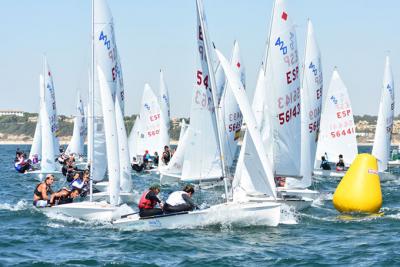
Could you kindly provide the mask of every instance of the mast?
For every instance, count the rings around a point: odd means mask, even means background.
[[[89,159],[90,169],[90,202],[92,202],[93,198],[92,199],[93,191],[93,177],[94,155],[94,103],[94,0],[91,1],[92,6],[91,27],[91,73],[92,71],[91,79],[91,83],[89,87],[90,104],[89,107],[90,116],[87,117],[90,121],[89,125],[91,126],[91,130],[92,132],[90,135],[90,139],[91,139],[89,143],[91,144],[89,148],[91,150],[90,152],[91,158]]]
[[[220,152],[220,156],[221,166],[224,184],[225,192],[226,202],[229,202],[228,193],[228,184],[227,182],[225,160],[223,152],[223,139],[219,121],[219,112],[220,112],[218,103],[216,103],[217,98],[216,93],[216,83],[214,75],[214,69],[211,61],[208,41],[207,30],[205,26],[205,23],[203,15],[203,9],[202,0],[198,0],[196,1],[199,14],[201,27],[203,31],[203,34],[207,64],[209,69],[209,75],[211,83],[212,101],[213,107],[214,105],[216,126],[218,135],[218,147]]]
[[[270,40],[272,28],[272,26],[274,15],[276,0],[273,3],[272,13],[269,27],[269,31],[267,39],[266,48],[265,52],[263,65],[264,69],[264,76],[265,76],[267,68],[267,62],[269,53],[268,52],[270,44]]]

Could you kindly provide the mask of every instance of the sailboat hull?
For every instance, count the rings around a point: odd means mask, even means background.
[[[319,193],[318,191],[307,189],[294,189],[278,188],[278,193],[285,196],[292,196],[301,198],[305,198],[314,200],[318,198],[320,194]]]
[[[70,217],[77,218],[85,220],[94,221],[112,221],[112,219],[116,217],[121,216],[120,211],[121,208],[113,206],[105,202],[93,202],[85,201],[83,202],[79,202],[66,204],[44,208],[42,209],[45,214],[49,216],[60,214]],[[127,210],[126,213],[130,213],[131,210]]]
[[[201,227],[209,225],[222,224],[255,225],[278,226],[280,219],[280,205],[276,203],[239,203],[231,202],[213,206],[207,209],[175,214],[151,217],[149,218],[140,218],[138,214],[131,215],[127,217],[113,221],[114,227],[126,230],[147,230],[166,229],[189,228]]]
[[[325,170],[318,169],[314,169],[313,174],[314,176],[325,177],[329,177],[342,178],[345,174],[347,172],[343,171]]]

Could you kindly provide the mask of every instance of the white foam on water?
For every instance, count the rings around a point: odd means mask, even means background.
[[[331,201],[333,198],[333,193],[327,192],[321,192],[318,197],[318,198],[313,201],[312,206],[315,207],[320,207],[325,205],[324,201]]]
[[[0,210],[18,211],[27,209],[33,205],[27,204],[29,203],[25,200],[21,200],[16,203],[17,204],[4,203],[0,203]]]
[[[282,224],[293,225],[298,224],[299,218],[298,214],[293,207],[291,207],[287,205],[281,205],[281,213],[280,224]]]

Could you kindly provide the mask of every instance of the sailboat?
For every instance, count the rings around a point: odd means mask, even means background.
[[[59,151],[59,144],[57,135],[58,129],[55,94],[52,74],[48,65],[46,57],[44,56],[43,75],[40,75],[40,94],[41,98],[40,103],[40,110],[38,118],[39,120],[35,131],[35,135],[31,153],[32,157],[35,154],[39,155],[41,159],[40,164],[40,169],[30,171],[27,173],[38,175],[39,179],[42,180],[46,174],[52,174],[57,175],[61,174],[60,169],[61,168],[55,161]],[[41,141],[38,141],[40,137]]]
[[[378,161],[378,170],[380,174],[380,178],[387,178],[391,175],[387,171],[389,163],[390,152],[392,131],[393,127],[394,109],[395,104],[394,91],[394,85],[393,76],[391,68],[389,56],[387,56],[385,65],[383,82],[378,117],[373,146],[372,151],[372,155],[376,157]]]
[[[264,149],[271,161],[273,172],[278,185],[282,187],[280,182],[289,177],[297,179],[302,179],[300,167],[301,155],[301,100],[298,52],[295,28],[291,19],[291,15],[286,6],[286,0],[276,0],[274,3],[268,43],[264,60],[260,70],[252,105],[253,110],[262,139]],[[282,191],[278,193],[278,198],[272,200],[287,204],[297,210],[301,210],[310,206],[313,200],[309,198]],[[249,201],[271,201],[270,195],[248,194],[245,198]],[[246,133],[241,150],[246,154],[253,149],[251,143],[247,149],[249,135]],[[241,159],[245,155],[240,155],[237,168],[241,170],[245,168]]]
[[[278,189],[281,194],[287,194],[293,196],[307,197],[315,200],[320,194],[316,191],[308,189],[312,184],[312,173],[314,165],[316,148],[317,147],[318,135],[322,105],[323,80],[321,60],[321,54],[317,44],[312,23],[308,20],[307,34],[302,84],[300,93],[301,101],[301,110],[300,114],[301,118],[301,165],[300,167],[301,179],[296,179],[287,177],[285,186]]]
[[[152,155],[156,152],[160,155],[163,151],[165,145],[169,145],[168,127],[165,120],[161,106],[158,98],[151,88],[149,84],[145,84],[142,98],[140,114],[140,123],[134,125],[135,132],[131,132],[131,134],[138,134],[139,139],[136,142],[136,148],[135,148],[137,155],[131,155],[131,159],[134,156],[143,156],[146,150]]]
[[[209,179],[212,180],[221,176],[219,164],[217,143],[206,136],[193,133],[208,133],[207,129],[211,128],[212,123],[206,111],[197,109],[198,103],[206,99],[200,93],[196,92],[193,97],[191,114],[190,118],[191,124],[184,133],[181,131],[177,150],[174,154],[167,166],[160,168],[160,181],[163,185],[187,179],[188,178],[182,178],[184,175],[198,177],[194,179],[204,180]],[[215,70],[217,94],[220,110],[221,110],[219,120],[223,122],[223,127],[225,132],[223,135],[223,147],[228,172],[231,171],[234,161],[237,157],[238,147],[238,142],[243,119],[241,112],[228,84],[225,81],[225,75],[219,64],[216,71]],[[243,84],[245,84],[244,64],[241,60],[239,46],[237,42],[235,41],[232,53],[231,64],[237,74],[240,78]],[[200,168],[202,172],[201,174],[191,166],[197,164],[194,162],[205,162]],[[195,151],[201,151],[201,155],[192,155],[200,153]],[[186,163],[189,167],[185,169]],[[186,173],[183,172],[184,168]]]
[[[330,84],[325,98],[325,102],[321,116],[321,122],[314,168],[313,174],[321,176],[343,177],[346,171],[324,170],[319,169],[321,157],[324,156],[328,161],[333,162],[337,160],[339,155],[342,154],[346,166],[350,165],[358,153],[355,128],[353,113],[350,100],[347,89],[339,75],[338,70],[335,68],[333,72]]]
[[[82,161],[82,157],[84,152],[84,142],[86,130],[85,127],[85,120],[84,105],[80,95],[80,92],[78,90],[77,94],[77,98],[76,115],[74,119],[74,123],[73,134],[70,142],[65,152],[68,155],[74,155],[77,157],[76,160]]]
[[[234,201],[228,199],[227,181],[224,176],[226,203],[217,204],[205,209],[150,217],[145,218],[141,218],[136,214],[130,215],[112,222],[115,227],[126,229],[144,229],[149,230],[163,228],[170,228],[193,227],[219,223],[243,223],[248,225],[259,224],[273,226],[278,225],[280,217],[280,204],[269,202],[257,203]],[[203,94],[212,101],[202,105],[200,100],[197,108],[207,112],[209,116],[214,116],[213,125],[214,133],[220,148],[221,142],[221,129],[218,123],[218,110],[214,108],[216,105],[216,84],[210,54],[211,52],[208,43],[208,37],[201,0],[196,0],[198,17],[197,36],[201,64],[201,68],[197,72],[198,84],[194,91],[195,95]],[[246,94],[243,87],[236,87],[237,94],[236,99],[242,102],[241,110],[247,109],[244,115],[246,121],[250,122],[252,137],[256,143],[261,142],[261,138],[255,124],[255,120],[248,103]],[[258,156],[262,157],[261,166],[256,165],[258,171],[268,173],[266,154],[262,153],[263,147],[257,146]],[[229,64],[226,62],[226,72],[235,77],[234,71],[230,69]],[[271,184],[265,182],[266,189],[274,196],[275,191],[270,188]],[[223,159],[220,162],[223,175],[225,174]],[[270,179],[272,179],[271,169],[269,169]],[[250,180],[255,179],[250,176]],[[212,139],[212,135],[208,137]]]
[[[124,181],[124,175],[120,173],[125,171],[123,163],[119,159],[123,152],[119,146],[119,144],[123,145],[123,140],[119,142],[118,133],[117,120],[121,120],[122,107],[121,102],[118,92],[117,80],[115,74],[115,69],[119,64],[119,57],[116,53],[116,46],[112,18],[111,13],[105,0],[92,0],[92,32],[93,36],[92,43],[92,80],[90,90],[89,120],[88,135],[89,139],[88,150],[90,169],[90,188],[89,201],[85,201],[66,204],[46,208],[45,212],[50,213],[59,213],[70,216],[90,220],[103,220],[110,221],[114,216],[118,216],[125,208],[128,213],[133,212],[127,205],[121,205],[121,181]],[[92,181],[102,181],[107,167],[108,173],[107,201],[94,201],[95,196],[92,189],[93,188]],[[95,74],[99,83],[95,86]],[[97,67],[95,72],[95,64]]]

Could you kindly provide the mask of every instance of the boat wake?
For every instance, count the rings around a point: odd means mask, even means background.
[[[0,210],[18,211],[24,210],[28,209],[32,207],[31,203],[29,203],[25,200],[21,200],[16,203],[17,204],[4,203],[0,203]]]
[[[280,224],[293,225],[298,224],[299,219],[299,215],[295,210],[294,208],[287,205],[281,205],[281,213]]]

